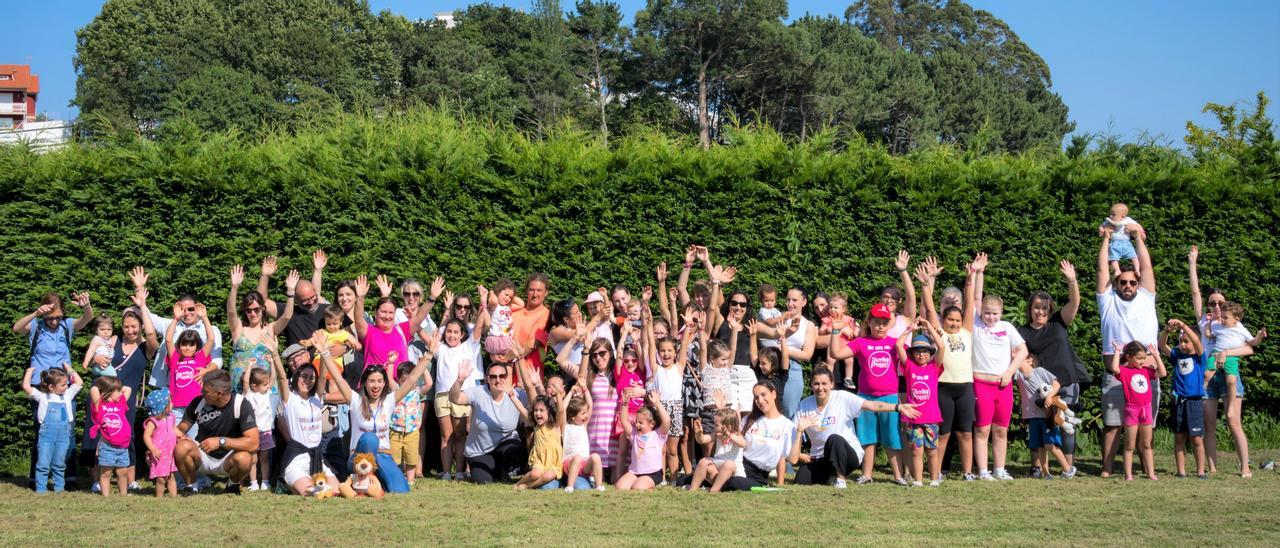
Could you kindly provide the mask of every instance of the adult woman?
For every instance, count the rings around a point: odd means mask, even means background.
[[[785,459],[795,436],[795,424],[782,414],[778,405],[779,394],[773,384],[761,382],[752,386],[753,408],[742,429],[747,445],[742,454],[743,477],[734,477],[724,486],[724,490],[749,490],[753,487],[767,485],[771,470],[776,472],[776,485],[781,488],[785,483],[786,470]]]
[[[134,306],[123,311],[121,336],[117,338],[112,357],[95,356],[95,361],[100,365],[112,365],[123,385],[129,387],[135,394],[140,393],[147,364],[153,359],[159,346],[156,332],[150,318],[150,313],[146,305],[147,291],[144,289],[131,296]],[[93,454],[96,449],[97,439],[89,435],[92,418],[86,413],[86,427],[81,449],[84,454]],[[132,486],[136,473],[136,452],[134,447],[142,441],[138,439],[129,448],[130,465],[126,473]],[[135,424],[137,398],[128,398],[127,420],[131,424]],[[141,434],[141,427],[134,430]]]
[[[324,403],[320,395],[326,393],[324,387],[328,382],[336,383],[340,393],[349,394],[350,390],[326,344],[326,337],[323,331],[317,331],[311,340],[314,348],[320,349],[319,358],[326,372],[325,381],[319,381],[315,366],[308,362],[294,369],[291,376],[285,372],[282,362],[275,351],[265,359],[273,365],[282,404],[282,411],[287,427],[283,430],[288,440],[280,465],[285,482],[290,486],[295,494],[307,496],[313,485],[312,478],[315,474],[324,472],[330,485],[337,485],[338,481],[331,467],[323,458],[324,448],[322,444]]]
[[[824,484],[834,476],[836,489],[845,489],[847,475],[860,468],[863,455],[863,449],[854,432],[854,421],[861,411],[896,412],[909,418],[919,417],[919,413],[912,404],[892,404],[864,399],[850,392],[834,391],[833,373],[824,366],[816,366],[812,372],[811,387],[813,394],[800,402],[796,416],[796,428],[810,441],[810,452],[804,455],[801,450],[801,436],[795,436],[788,459],[796,468],[795,482],[801,485]]]
[[[786,308],[779,326],[788,346],[788,361],[782,365],[786,372],[786,384],[784,385],[782,411],[784,415],[794,418],[796,410],[803,392],[803,363],[811,360],[816,347],[817,329],[814,323],[802,315],[808,303],[808,293],[802,288],[795,286],[788,290]],[[776,336],[777,331],[761,328],[766,335]]]
[[[355,318],[357,314],[355,286],[353,281],[344,280],[339,283],[336,289],[336,305],[343,311],[348,320],[343,324],[348,324],[348,328],[355,334],[354,327]],[[363,316],[363,310],[359,313]]]
[[[942,421],[939,426],[938,454],[943,456],[943,468],[950,460],[946,452],[952,435],[956,438],[965,481],[976,479],[972,472],[973,462],[972,432],[975,414],[975,401],[972,364],[974,307],[974,270],[968,267],[962,301],[948,301],[944,289],[944,306],[940,320],[933,301],[934,283],[941,270],[934,257],[929,257],[917,267],[917,276],[921,282],[927,320],[943,333],[941,343],[947,346],[943,359],[944,368],[938,382],[938,398]]]
[[[364,365],[365,370],[374,365],[384,365],[389,371],[391,378],[394,378],[399,361],[408,357],[407,345],[410,335],[406,334],[396,322],[396,307],[393,299],[388,296],[381,297],[377,302],[373,316],[374,326],[369,326],[363,312],[365,301],[369,288],[367,276],[361,275],[355,280],[356,300],[355,329],[363,347],[364,357]],[[378,281],[380,286],[385,285],[385,278]]]
[[[734,290],[718,309],[714,317],[712,331],[717,339],[734,349],[732,381],[733,392],[729,399],[729,405],[742,413],[746,413],[752,408],[752,387],[756,381],[751,358],[750,333],[744,326],[748,317],[747,313],[751,305],[749,296],[744,291]],[[717,290],[712,302],[720,302],[722,298]]]
[[[895,267],[900,277],[901,284],[905,289],[905,295],[896,286],[887,286],[880,291],[880,302],[888,307],[895,317],[889,328],[888,337],[895,339],[905,332],[910,329],[912,319],[916,314],[916,296],[914,286],[908,272],[909,256],[907,251],[901,250],[895,261]]]
[[[242,265],[234,265],[229,273],[231,286],[226,305],[228,322],[233,343],[231,366],[232,390],[240,394],[245,388],[241,386],[245,370],[251,367],[269,369],[267,358],[278,348],[277,336],[284,331],[293,316],[295,291],[300,275],[296,270],[291,271],[286,279],[286,302],[279,317],[272,323],[265,322],[266,312],[263,296],[255,290],[245,294],[237,307],[238,291],[245,278]],[[243,318],[238,312],[243,312]]]
[[[584,345],[581,339],[579,331],[580,326],[585,331],[581,310],[573,299],[569,298],[552,304],[546,328],[548,335],[548,343],[564,371],[572,377],[577,377],[578,371],[584,349]],[[567,353],[563,352],[566,345],[570,345]],[[566,356],[562,362],[559,358],[562,354]]]
[[[1026,324],[1018,328],[1019,333],[1025,341],[1030,354],[1038,356],[1038,364],[1054,375],[1060,385],[1058,396],[1065,404],[1076,405],[1080,395],[1080,383],[1090,381],[1087,371],[1071,345],[1068,334],[1068,327],[1077,315],[1081,299],[1076,273],[1073,264],[1063,259],[1058,265],[1067,283],[1069,296],[1066,305],[1060,310],[1055,311],[1053,297],[1047,291],[1037,291],[1029,295],[1026,314]],[[1073,465],[1075,445],[1075,433],[1062,432],[1061,448],[1069,466]],[[1063,472],[1070,477],[1074,473],[1070,468]]]
[[[600,456],[601,466],[607,470],[611,470],[611,481],[615,481],[621,474],[619,454],[619,437],[614,433],[620,395],[616,385],[613,368],[614,355],[613,346],[605,338],[594,338],[588,345],[587,366],[579,369],[579,382],[591,392],[593,406],[588,424],[589,452]]]
[[[395,406],[409,391],[418,389],[418,382],[434,355],[439,341],[439,337],[433,337],[428,343],[428,347],[403,384],[397,385],[393,382],[394,376],[390,376],[387,368],[379,364],[367,364],[355,391],[344,382],[337,385],[350,406],[350,423],[352,431],[353,457],[356,446],[368,443],[360,441],[362,437],[372,437],[377,439],[377,454],[378,476],[387,492],[397,493],[408,492],[409,485],[390,453],[390,418]],[[356,284],[358,301],[367,291],[367,279],[361,275]],[[386,317],[391,318],[391,311],[387,310]]]
[[[523,465],[527,458],[527,451],[517,431],[520,419],[524,412],[522,403],[511,382],[510,364],[514,356],[510,352],[498,358],[487,368],[484,385],[465,386],[471,374],[471,364],[464,363],[458,373],[457,378],[449,391],[450,401],[456,405],[470,405],[472,412],[465,453],[471,473],[471,482],[478,484],[486,484],[507,476],[508,472]]]

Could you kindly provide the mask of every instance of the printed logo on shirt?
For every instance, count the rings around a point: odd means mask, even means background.
[[[874,377],[881,377],[889,373],[892,368],[892,363],[889,351],[879,349],[875,349],[870,352],[868,359],[868,363],[870,372]]]
[[[1147,393],[1150,387],[1146,377],[1134,375],[1129,381],[1130,387],[1136,394],[1143,394]]]
[[[203,425],[216,420],[221,416],[223,410],[206,408],[204,411],[197,413],[196,418],[196,423],[199,425]]]
[[[961,352],[965,351],[964,339],[957,334],[948,334],[946,335],[948,346],[948,350],[952,352]]]
[[[1183,358],[1178,361],[1178,370],[1181,375],[1187,375],[1191,374],[1194,370],[1194,358]]]
[[[913,401],[918,402],[926,402],[931,400],[931,390],[929,386],[926,382],[916,381],[911,384],[911,396]]]
[[[184,388],[190,385],[195,380],[195,376],[196,371],[189,362],[180,362],[175,369],[174,372],[175,383],[178,388]]]
[[[100,425],[100,429],[108,436],[113,436],[121,432],[124,422],[119,413],[114,411],[109,411],[103,415]]]

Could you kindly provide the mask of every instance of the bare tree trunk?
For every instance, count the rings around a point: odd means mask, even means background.
[[[707,97],[707,69],[706,62],[699,66],[698,79],[698,115],[700,143],[704,149],[709,149],[710,143],[710,136]]]
[[[600,112],[600,128],[602,140],[607,140],[608,136],[608,130],[606,114],[607,94],[598,50],[595,59],[596,82],[598,93],[598,100]]]

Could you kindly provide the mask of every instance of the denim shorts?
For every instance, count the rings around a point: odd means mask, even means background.
[[[1214,374],[1206,388],[1206,399],[1215,400],[1223,400],[1227,395],[1226,374],[1220,370]],[[1236,387],[1237,397],[1243,397],[1245,394],[1245,389],[1241,377],[1237,375],[1236,382]]]
[[[108,468],[125,468],[130,466],[128,451],[128,447],[116,447],[104,441],[98,444],[98,466]]]
[[[1136,258],[1136,252],[1131,240],[1118,240],[1112,239],[1109,245],[1108,253],[1110,261],[1119,261],[1132,259]]]

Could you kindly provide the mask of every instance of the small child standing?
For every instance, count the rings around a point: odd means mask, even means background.
[[[110,478],[114,471],[118,487],[122,496],[128,493],[128,484],[127,469],[130,465],[128,452],[132,433],[132,426],[127,419],[128,401],[132,391],[131,387],[123,386],[118,377],[103,377],[97,379],[90,390],[91,402],[91,411],[94,422],[89,436],[98,438],[97,451],[97,467],[101,494],[105,497],[110,496]]]
[[[93,373],[95,377],[102,376],[117,376],[116,368],[109,363],[113,356],[116,340],[113,321],[111,317],[104,314],[94,318],[95,334],[86,351],[83,367]],[[108,360],[106,365],[99,364],[96,358],[104,357]]]
[[[1123,203],[1115,203],[1110,207],[1109,216],[1099,225],[1099,236],[1108,231],[1112,233],[1109,250],[1109,257],[1112,279],[1120,274],[1120,261],[1129,260],[1133,262],[1134,271],[1140,278],[1141,274],[1136,256],[1136,252],[1127,229],[1130,225],[1139,225],[1136,221],[1127,216],[1129,211],[1127,205]]]
[[[711,453],[712,457],[706,457],[699,461],[688,488],[692,490],[700,489],[704,481],[712,481],[709,492],[718,493],[722,488],[740,469],[743,448],[747,447],[747,442],[740,432],[738,413],[730,407],[716,409],[714,420],[715,424],[714,437],[700,433],[699,443],[714,443],[714,449]]]
[[[420,431],[422,424],[422,408],[420,404],[423,393],[429,393],[433,385],[431,375],[423,375],[424,383],[414,390],[409,390],[401,400],[396,403],[390,417],[390,446],[393,459],[401,468],[410,487],[414,485],[416,471],[419,461]],[[412,375],[415,365],[411,362],[402,362],[398,368],[396,381],[397,385],[407,382]]]
[[[1186,445],[1190,440],[1194,453],[1197,477],[1207,480],[1204,438],[1204,413],[1203,400],[1206,396],[1205,383],[1205,365],[1202,345],[1194,330],[1180,320],[1170,319],[1159,339],[1159,349],[1162,354],[1167,355],[1174,366],[1173,389],[1175,397],[1174,411],[1170,417],[1170,427],[1175,435],[1174,451],[1177,477],[1186,477]],[[1168,339],[1172,334],[1179,338],[1175,347],[1168,346]]]
[[[1154,418],[1152,414],[1152,379],[1156,376],[1162,378],[1167,375],[1163,362],[1153,348],[1149,351],[1139,342],[1133,341],[1120,348],[1118,342],[1110,367],[1110,372],[1119,379],[1123,386],[1126,407],[1124,415],[1125,443],[1124,462],[1126,481],[1133,481],[1132,462],[1135,447],[1140,444],[1142,453],[1144,472],[1150,480],[1156,480],[1152,443]]]
[[[562,468],[566,476],[565,492],[574,492],[577,477],[583,473],[592,475],[596,490],[604,491],[603,472],[600,455],[590,453],[590,446],[587,428],[591,415],[591,392],[583,388],[582,383],[573,387],[571,394],[563,396],[559,418],[562,434]]]
[[[1056,377],[1046,369],[1039,366],[1039,358],[1035,355],[1028,355],[1016,373],[1015,378],[1019,384],[1023,418],[1027,425],[1028,440],[1027,446],[1033,453],[1033,465],[1032,476],[1036,478],[1053,479],[1049,465],[1049,455],[1052,454],[1062,468],[1062,477],[1066,479],[1075,478],[1076,470],[1074,466],[1069,465],[1060,447],[1062,443],[1061,430],[1059,426],[1049,423],[1045,404],[1059,393],[1061,386]]]
[[[920,316],[915,325],[922,333],[913,337],[911,330],[904,332],[895,343],[902,375],[906,380],[906,399],[921,413],[916,418],[909,418],[904,414],[900,415],[903,427],[912,446],[912,487],[922,486],[924,459],[927,453],[930,467],[929,474],[931,487],[939,487],[942,481],[941,460],[937,450],[937,444],[942,417],[938,397],[938,382],[942,371],[946,347],[937,343],[942,334]],[[910,352],[906,347],[907,339],[911,340]]]
[[[65,470],[74,418],[74,399],[83,386],[81,377],[64,364],[62,368],[54,367],[43,371],[38,389],[32,386],[30,381],[35,369],[29,367],[25,371],[22,388],[37,405],[37,418],[40,425],[37,440],[37,461],[35,467],[35,489],[38,494],[48,493],[48,481],[52,475],[54,492],[63,492],[65,487]]]
[[[254,367],[244,370],[244,379],[241,385],[251,388],[244,396],[249,400],[254,410],[256,424],[259,431],[259,443],[258,450],[254,457],[254,463],[250,469],[248,491],[270,490],[270,477],[272,454],[275,446],[273,433],[276,415],[273,408],[271,396],[272,383],[272,373],[267,370]]]
[[[702,432],[715,431],[715,419],[717,411],[721,406],[717,402],[722,400],[727,403],[732,395],[731,389],[733,366],[733,354],[728,345],[718,339],[709,341],[704,347],[707,357],[699,375],[704,396],[704,404],[700,416]],[[706,454],[711,454],[713,448],[710,440],[702,444]],[[723,407],[733,407],[726,403]]]
[[[758,289],[758,297],[761,303],[757,316],[758,321],[771,328],[775,328],[780,324],[783,313],[776,307],[778,294],[776,287],[770,284],[761,284]],[[761,345],[766,348],[778,346],[777,341],[766,338],[760,341]]]
[[[149,467],[149,476],[155,483],[156,497],[161,498],[166,491],[172,497],[177,497],[177,484],[175,480],[176,465],[173,454],[177,439],[175,418],[172,413],[170,394],[167,388],[160,388],[148,394],[145,403],[150,416],[145,420],[143,440],[147,450],[147,459]]]

